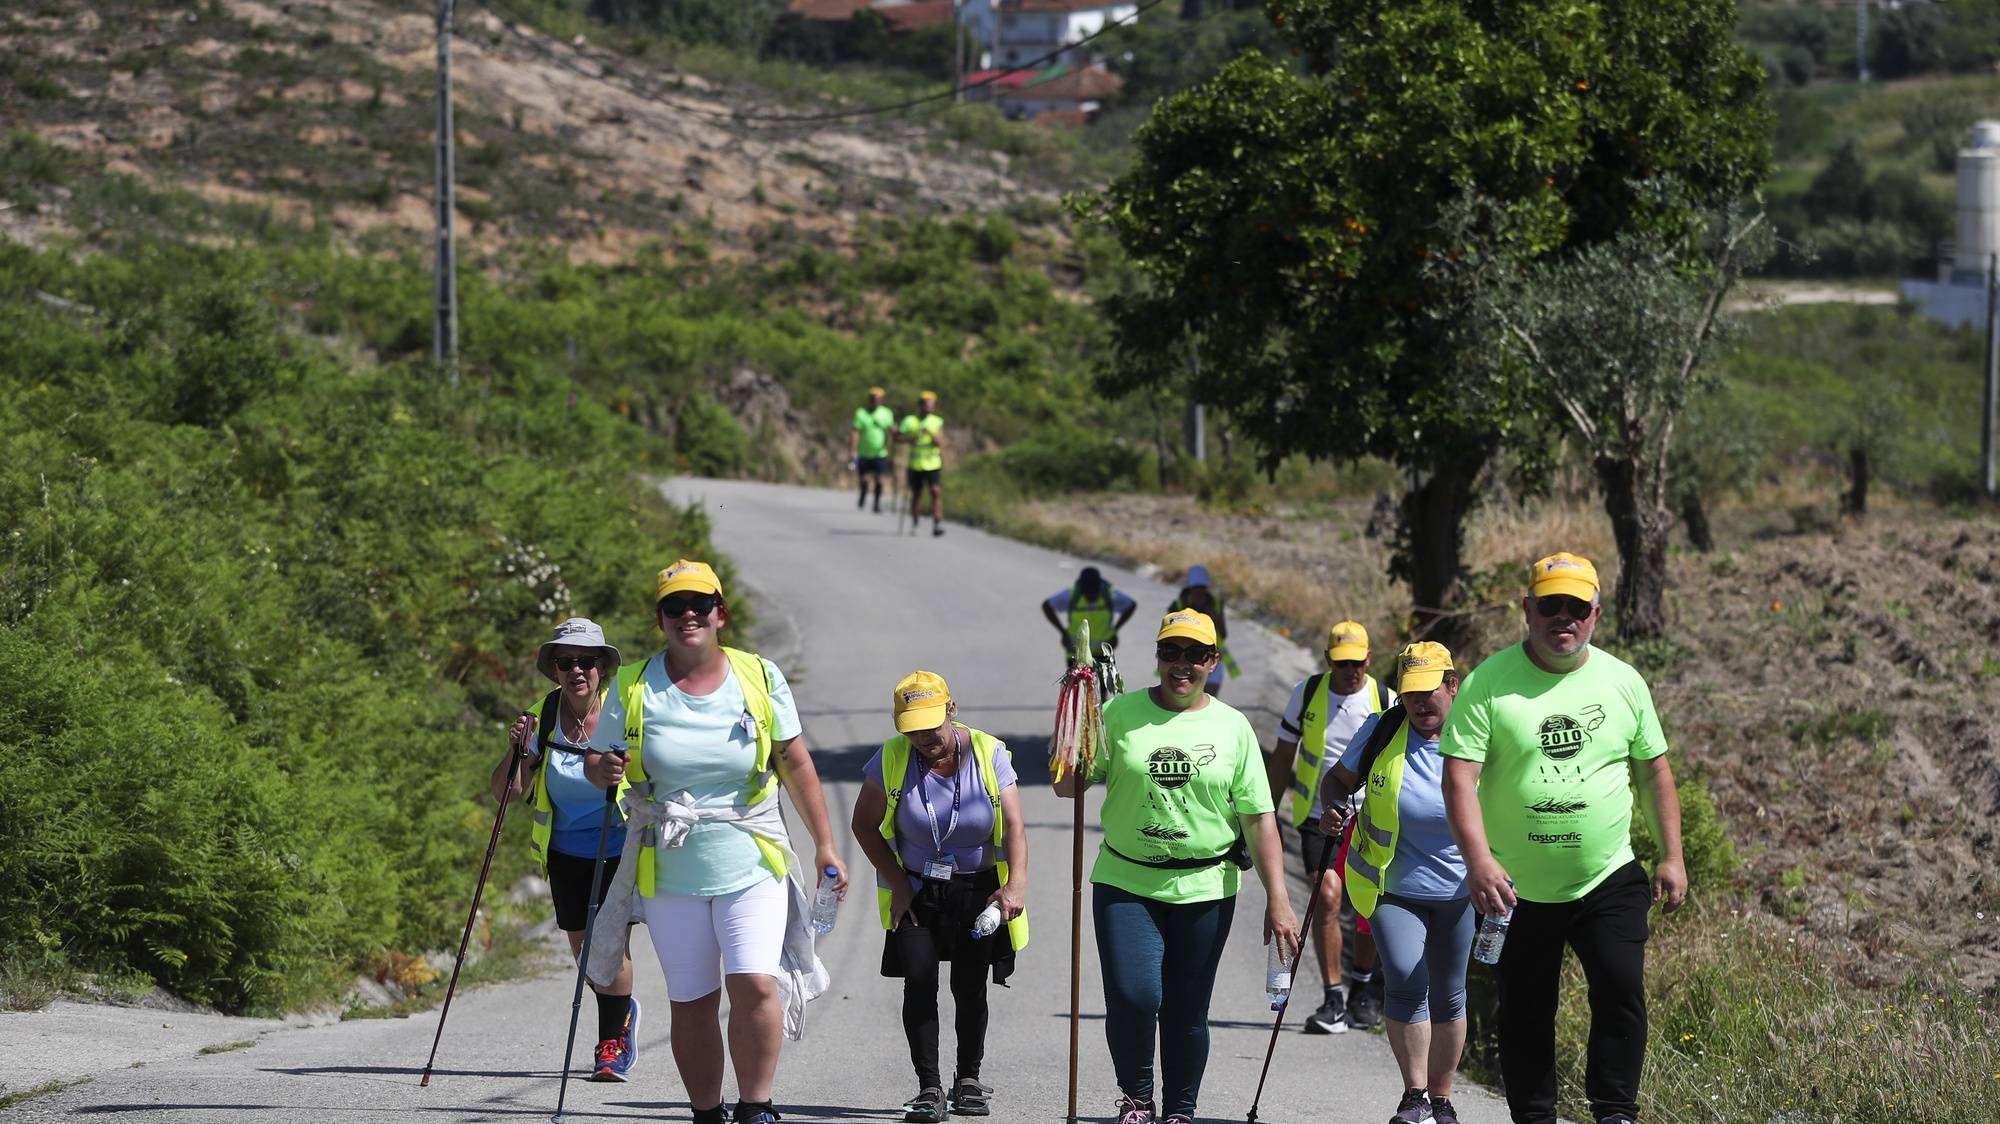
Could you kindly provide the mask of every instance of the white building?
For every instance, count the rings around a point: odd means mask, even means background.
[[[1966,144],[1957,157],[1957,201],[1955,241],[1940,249],[1937,281],[1906,279],[1900,287],[1904,298],[1919,306],[1928,318],[1953,326],[1981,326],[1985,321],[1987,302],[1987,274],[2000,252],[2000,120],[1975,123]]]
[[[1061,61],[1087,62],[1088,50],[1072,52],[1065,49],[1102,30],[1109,23],[1128,20],[1137,14],[1139,4],[1133,0],[966,0],[960,13],[970,33],[982,46],[981,67],[1016,67],[1053,54]]]

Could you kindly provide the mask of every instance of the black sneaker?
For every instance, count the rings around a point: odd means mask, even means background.
[[[1598,1119],[1597,1124],[1636,1124],[1634,1118],[1622,1112],[1618,1112]]]
[[[1461,1124],[1454,1108],[1448,1098],[1442,1097],[1432,1097],[1430,1103],[1434,1124]]]
[[[1365,1029],[1379,1025],[1381,1021],[1380,1002],[1372,995],[1365,983],[1359,983],[1351,986],[1347,1014],[1348,1024],[1356,1028]]]
[[[1407,1089],[1403,1095],[1395,1113],[1390,1119],[1389,1124],[1424,1124],[1435,1120],[1426,1089]]]
[[[1348,1012],[1346,1001],[1342,993],[1336,991],[1315,1011],[1304,1021],[1303,1034],[1339,1034],[1346,1033]]]
[[[954,1082],[947,1106],[953,1115],[968,1116],[986,1116],[991,1114],[990,1099],[993,1089],[970,1077],[957,1077]]]
[[[936,1124],[949,1118],[949,1111],[943,1090],[937,1086],[927,1086],[903,1106],[904,1112],[903,1120],[912,1124]]]

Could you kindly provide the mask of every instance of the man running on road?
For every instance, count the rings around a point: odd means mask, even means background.
[[[1343,1034],[1350,1025],[1366,1028],[1378,1023],[1371,984],[1376,963],[1376,950],[1367,919],[1358,918],[1353,960],[1353,989],[1342,981],[1342,929],[1338,920],[1343,897],[1341,860],[1346,846],[1345,838],[1329,839],[1319,830],[1323,811],[1318,799],[1322,776],[1368,719],[1389,709],[1397,697],[1367,672],[1371,644],[1365,627],[1349,619],[1331,627],[1326,654],[1329,669],[1297,683],[1281,720],[1276,746],[1268,762],[1268,781],[1276,804],[1289,789],[1291,816],[1300,834],[1302,857],[1307,874],[1321,867],[1323,846],[1342,849],[1313,889],[1318,917],[1328,920],[1312,934],[1324,984],[1323,1003],[1305,1022],[1305,1033]],[[1350,799],[1350,813],[1359,811],[1359,799]]]
[[[1468,677],[1442,732],[1443,787],[1450,827],[1465,860],[1471,903],[1483,916],[1514,910],[1497,967],[1500,996],[1497,1034],[1504,1085],[1515,1124],[1555,1124],[1558,1093],[1554,1027],[1565,943],[1575,950],[1586,976],[1591,1014],[1586,1060],[1586,1094],[1596,1124],[1635,1124],[1647,1029],[1643,971],[1649,907],[1658,900],[1673,911],[1687,894],[1678,799],[1664,735],[1646,684],[1636,669],[1589,643],[1601,613],[1597,573],[1588,559],[1560,552],[1534,563],[1530,595],[1522,599],[1528,639],[1489,658]],[[1628,840],[1635,788],[1639,807],[1663,857],[1649,881]]]
[[[1078,634],[1087,622],[1094,647],[1100,650],[1117,647],[1119,632],[1136,610],[1136,601],[1104,580],[1096,567],[1085,567],[1074,585],[1051,594],[1041,605],[1045,617],[1061,636],[1066,655],[1078,655]],[[1067,624],[1057,615],[1065,613]]]
[[[911,529],[914,534],[921,517],[922,492],[927,488],[931,499],[934,537],[943,535],[942,518],[941,475],[943,464],[941,436],[944,421],[936,412],[937,392],[926,390],[920,396],[916,414],[904,417],[896,437],[897,443],[912,445],[907,474],[910,502]]]
[[[878,386],[868,389],[868,406],[856,408],[850,434],[850,468],[857,472],[860,494],[857,500],[857,509],[865,505],[869,495],[871,477],[873,482],[873,510],[881,512],[882,480],[890,472],[889,443],[895,427],[894,412],[884,404],[885,390]]]

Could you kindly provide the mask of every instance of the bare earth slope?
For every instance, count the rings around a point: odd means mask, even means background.
[[[430,225],[435,53],[431,4],[414,2],[241,0],[162,5],[133,0],[43,0],[0,8],[0,131],[23,130],[108,160],[110,170],[222,201],[268,206],[276,218],[325,230],[344,241],[364,241],[376,231],[402,245]],[[727,254],[747,247],[757,230],[779,223],[837,242],[866,213],[952,212],[1004,206],[1037,194],[1004,174],[1004,157],[958,149],[912,126],[748,125],[732,115],[808,111],[579,44],[560,42],[496,16],[508,8],[460,4],[453,58],[459,131],[460,223],[468,258],[526,239],[593,260],[615,261],[655,237],[669,250],[699,240],[706,251]],[[20,237],[64,230],[58,213],[0,219]]]

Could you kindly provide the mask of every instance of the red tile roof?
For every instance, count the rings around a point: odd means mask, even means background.
[[[808,20],[838,22],[845,22],[858,12],[871,7],[871,0],[792,0],[787,10]]]
[[[1063,11],[1072,12],[1091,11],[1131,5],[1135,0],[1001,0],[999,7],[1001,11]]]
[[[963,83],[968,86],[980,83],[986,83],[996,90],[1005,91],[1020,88],[1038,75],[1037,71],[1024,69],[1005,71],[998,69],[988,69],[967,74]]]
[[[874,9],[896,31],[910,31],[951,24],[954,19],[954,5],[952,0],[920,0],[909,4],[878,7]]]
[[[1065,70],[1038,78],[1019,89],[1007,91],[1007,96],[1040,100],[1101,100],[1122,90],[1124,83],[1119,77],[1100,67],[1092,66]]]

